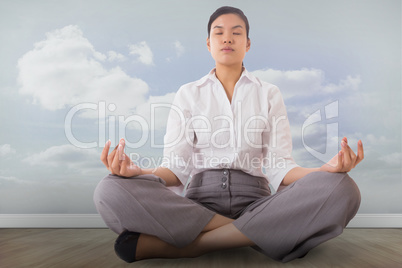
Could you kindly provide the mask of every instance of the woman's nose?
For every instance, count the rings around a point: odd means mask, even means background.
[[[223,41],[225,44],[228,43],[229,43],[229,44],[233,42],[230,36],[229,35],[225,35]]]

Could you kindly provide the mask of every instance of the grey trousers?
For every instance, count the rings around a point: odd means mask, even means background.
[[[165,181],[154,175],[144,175],[131,178],[123,178],[113,175],[106,176],[95,189],[94,200],[97,209],[107,226],[118,234],[126,230],[154,235],[172,245],[182,247],[192,242],[216,213],[235,219],[233,225],[257,245],[253,248],[278,261],[287,262],[303,255],[318,245],[341,234],[346,225],[356,214],[360,204],[360,193],[357,186],[347,173],[313,172],[291,184],[284,189],[272,195],[265,178],[255,177],[238,170],[208,170],[194,176],[188,186],[185,197],[177,195],[165,186]]]

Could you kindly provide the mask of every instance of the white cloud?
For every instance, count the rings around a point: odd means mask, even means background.
[[[388,166],[401,167],[401,153],[399,152],[395,152],[387,155],[382,156],[378,159],[386,163]]]
[[[36,182],[25,180],[23,180],[13,176],[0,176],[0,185],[4,187],[10,185],[16,185],[14,184],[20,185],[24,184],[27,185],[31,185],[35,183]]]
[[[154,65],[153,60],[153,54],[150,48],[147,44],[146,41],[143,41],[137,44],[129,45],[129,50],[130,50],[129,54],[132,55],[137,56],[139,61],[144,64],[147,65]]]
[[[311,95],[319,93],[333,93],[342,92],[347,90],[351,90],[355,91],[358,90],[361,80],[359,76],[348,76],[337,84],[326,84],[325,74],[322,70],[316,69],[307,69],[283,71],[271,69],[264,69],[251,72],[262,80],[278,86],[282,91],[284,98],[302,94],[306,95]]]
[[[28,177],[31,180],[22,179],[12,176],[0,176],[0,201],[2,213],[19,213],[23,214],[30,213],[71,213],[72,210],[78,213],[96,213],[92,200],[92,194],[98,180],[90,180],[85,176],[80,176],[80,178],[75,180],[74,176],[69,176],[74,180],[68,179],[63,180],[57,175],[61,172],[52,170],[52,175],[48,176],[42,174]],[[37,179],[41,176],[41,180]]]
[[[119,61],[119,62],[127,60],[127,58],[123,55],[117,52],[113,51],[108,51],[107,55],[108,57],[108,61],[112,62],[113,61]]]
[[[300,92],[315,92],[319,90],[324,76],[323,72],[321,70],[313,69],[309,69],[295,70],[285,71],[270,69],[266,69],[262,70],[258,70],[251,72],[262,80],[273,84],[278,86],[282,91],[283,95],[293,95],[300,94]]]
[[[100,161],[100,154],[94,149],[81,149],[69,144],[64,145],[54,146],[49,148],[44,151],[34,154],[23,159],[22,161],[32,166],[38,167],[39,166],[53,168],[61,168],[65,167],[69,169],[74,169],[80,173],[84,173],[90,170],[99,169],[103,167]]]
[[[356,109],[356,105],[350,106],[344,104],[344,101],[361,93],[358,90],[362,81],[359,76],[353,76],[349,75],[335,83],[328,81],[323,70],[315,69],[306,69],[285,71],[270,69],[265,69],[252,72],[256,76],[279,87],[287,105],[288,116],[291,123],[291,128],[294,145],[294,150],[293,155],[301,165],[312,166],[325,162],[334,156],[340,148],[340,128],[344,119],[343,115],[348,115]],[[321,117],[321,119],[313,124],[304,125],[309,118],[318,112]],[[349,139],[354,149],[357,150],[357,139]],[[359,136],[359,138],[364,140],[364,136]],[[315,156],[309,153],[315,151]],[[368,135],[368,139],[374,138]],[[341,133],[344,135],[349,133]],[[386,138],[382,137],[382,141]],[[336,123],[339,125],[332,125]]]
[[[13,148],[12,148],[10,144],[4,144],[0,146],[0,156],[3,157],[7,156],[11,154],[15,154],[16,152],[17,151]]]
[[[142,104],[137,107],[136,113],[141,115],[150,125],[149,129],[164,130],[166,127],[168,116],[171,104],[173,101],[176,93],[168,93],[163,96],[150,96],[148,100]],[[151,118],[152,112],[153,114],[153,118]],[[153,105],[153,108],[150,106]]]
[[[367,134],[366,139],[368,143],[379,145],[384,145],[389,142],[391,141],[384,136],[379,136],[379,137],[372,134]]]
[[[330,84],[323,87],[323,92],[328,93],[343,92],[341,91],[351,90],[355,91],[358,90],[359,86],[360,86],[361,82],[360,76],[354,76],[356,77],[348,76],[347,75],[346,79],[342,79],[339,84]]]
[[[107,106],[114,103],[116,110],[106,109],[105,114],[91,108],[79,110],[80,117],[95,118],[111,114],[128,116],[134,114],[139,115],[145,118],[150,129],[165,129],[168,111],[160,109],[155,110],[156,116],[151,121],[151,104],[166,103],[170,104],[173,100],[175,93],[171,93],[161,96],[150,96],[146,98],[149,88],[147,84],[140,79],[131,77],[118,67],[108,70],[103,65],[103,61],[122,61],[126,59],[123,55],[114,51],[110,51],[105,55],[96,51],[93,46],[83,35],[79,27],[71,25],[46,34],[46,38],[42,41],[36,43],[34,49],[28,52],[19,59],[18,66],[19,72],[20,94],[32,96],[34,102],[49,110],[54,110],[72,107],[83,103],[97,104],[101,101],[105,101]],[[152,60],[152,53],[145,41],[139,44],[130,46],[130,54],[140,55],[140,60],[148,65]],[[182,53],[183,48],[178,40],[175,44],[178,53]],[[0,152],[5,154],[10,148],[6,146]],[[138,130],[138,126],[131,126],[127,126]],[[100,105],[96,106],[100,111]]]
[[[34,49],[28,52],[19,59],[18,64],[19,75],[18,80],[20,87],[19,93],[33,97],[33,102],[49,110],[56,110],[86,102],[93,103],[104,101],[116,104],[117,108],[116,113],[127,114],[136,106],[144,102],[149,89],[147,84],[140,79],[131,77],[118,67],[108,70],[104,68],[102,64],[108,57],[96,51],[90,42],[86,39],[78,26],[72,25],[47,33],[45,39],[35,44]],[[118,54],[110,53],[109,58],[117,59],[122,57]],[[91,116],[87,112],[85,116]]]
[[[175,41],[174,44],[175,50],[176,48],[176,53],[177,57],[179,57],[183,55],[185,50],[184,46],[182,45],[180,41]]]
[[[346,105],[349,99],[360,94],[359,89],[361,82],[360,76],[353,76],[349,75],[335,83],[329,82],[325,75],[324,71],[317,69],[306,69],[285,71],[270,69],[265,69],[252,72],[262,80],[277,85],[281,90],[282,95],[287,103],[287,110],[289,119],[293,121],[291,125],[292,135],[295,147],[295,156],[303,162],[310,163],[314,162],[306,147],[330,158],[335,155],[340,147],[340,141],[342,137],[338,137],[340,129],[345,119],[349,119],[342,116],[352,114],[356,108],[356,105]],[[321,119],[313,124],[304,125],[311,116],[317,113],[320,115]],[[335,123],[339,124],[337,125],[328,126]],[[360,106],[365,105],[359,103]]]

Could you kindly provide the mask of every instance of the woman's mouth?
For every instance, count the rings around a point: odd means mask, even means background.
[[[225,47],[221,50],[224,52],[230,52],[235,51],[230,47]]]

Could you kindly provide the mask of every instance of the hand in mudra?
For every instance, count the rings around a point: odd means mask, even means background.
[[[134,164],[129,157],[129,156],[124,153],[125,142],[122,138],[119,143],[113,151],[109,155],[108,153],[111,145],[111,141],[106,142],[104,149],[102,151],[100,159],[107,168],[112,174],[121,176],[126,177],[131,177],[136,176],[141,174],[142,172],[141,168]]]
[[[349,146],[347,142],[347,138],[345,136],[340,143],[342,148],[340,152],[336,155],[327,163],[320,167],[321,171],[336,172],[348,172],[352,169],[364,159],[364,153],[363,146],[361,140],[358,141],[358,149],[357,156]]]

